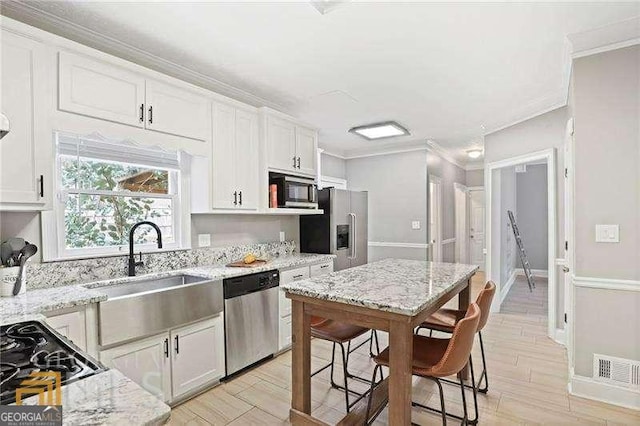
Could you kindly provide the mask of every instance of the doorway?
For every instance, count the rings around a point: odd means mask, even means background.
[[[484,271],[485,259],[485,192],[483,187],[469,188],[469,262],[479,266],[481,271]]]
[[[429,175],[429,210],[429,256],[430,260],[436,262],[442,262],[442,181],[438,176]]]
[[[466,186],[456,182],[454,185],[454,198],[455,202],[454,206],[455,226],[455,263],[469,263],[469,228],[468,224],[469,220],[468,197],[468,189]]]
[[[555,338],[556,312],[556,291],[557,287],[555,269],[556,245],[556,166],[555,149],[551,148],[546,150],[488,164],[486,170],[486,203],[485,236],[487,251],[485,266],[487,279],[495,282],[497,287],[497,295],[492,306],[492,311],[501,311],[502,305],[517,277],[518,269],[522,268],[520,254],[520,248],[508,215],[509,210],[513,211],[517,226],[520,227],[516,205],[516,172],[523,172],[524,165],[544,165],[544,185],[542,198],[546,201],[544,212],[539,212],[538,216],[544,216],[544,229],[536,231],[542,235],[528,234],[537,237],[544,237],[544,270],[540,269],[536,271],[539,276],[546,275],[546,278],[541,277],[541,282],[546,281],[545,299],[548,333],[549,337]],[[525,288],[529,293],[527,279],[518,279],[517,285]],[[527,209],[522,209],[520,218],[524,220]],[[535,238],[530,237],[529,241],[533,244]],[[528,243],[524,240],[525,252]],[[524,193],[525,198],[532,194]],[[545,289],[542,284],[538,290]],[[531,253],[526,253],[528,258]]]

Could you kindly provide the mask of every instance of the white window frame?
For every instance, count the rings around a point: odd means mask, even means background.
[[[135,244],[135,252],[155,252],[179,250],[189,248],[184,242],[186,229],[185,224],[188,220],[184,216],[185,189],[183,179],[183,156],[179,155],[181,165],[180,170],[164,169],[169,171],[169,182],[170,194],[163,194],[127,191],[118,191],[79,189],[64,189],[60,186],[62,182],[60,164],[61,154],[55,149],[54,193],[52,210],[42,212],[42,229],[43,261],[52,261],[128,255],[129,251],[128,244],[103,247],[71,248],[66,248],[65,206],[66,197],[70,194],[103,195],[168,199],[172,199],[173,242],[169,243],[163,240],[163,247],[159,250],[156,243]],[[135,163],[118,162],[124,164],[139,165]],[[104,160],[108,162],[114,161]]]

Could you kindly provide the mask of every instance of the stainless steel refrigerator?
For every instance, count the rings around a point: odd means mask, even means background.
[[[326,188],[318,191],[318,198],[319,208],[325,210],[323,215],[300,216],[300,246],[301,252],[312,253],[334,254],[338,257],[334,260],[334,270],[340,270],[368,263],[368,193],[364,191],[351,191],[332,188]]]

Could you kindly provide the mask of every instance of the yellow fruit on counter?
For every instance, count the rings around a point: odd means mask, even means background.
[[[252,253],[248,254],[243,258],[243,262],[246,264],[250,264],[256,261],[257,259]]]

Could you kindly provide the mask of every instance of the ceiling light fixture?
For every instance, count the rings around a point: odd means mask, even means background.
[[[387,122],[375,123],[356,127],[349,129],[349,132],[354,133],[368,140],[373,140],[392,137],[408,135],[410,134],[408,130],[394,121],[389,121]]]
[[[467,153],[468,157],[472,159],[476,159],[480,157],[482,154],[482,150],[478,149],[468,150]]]

